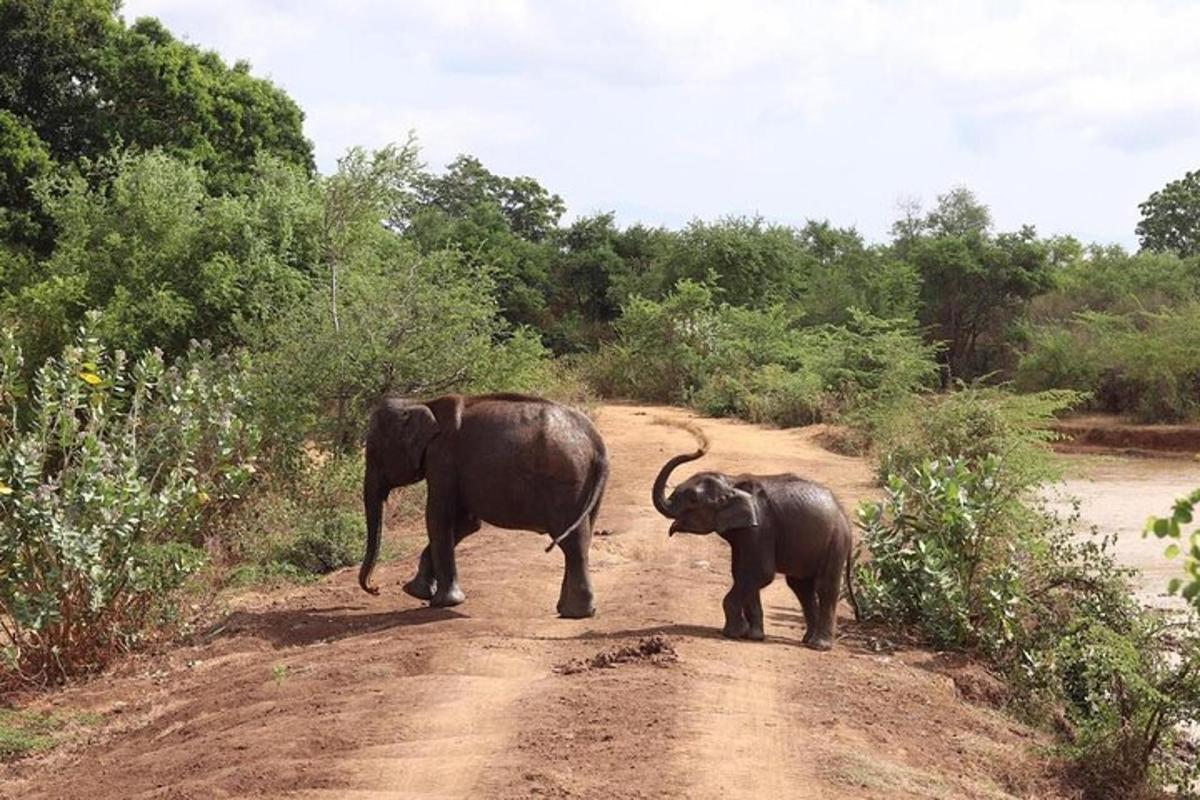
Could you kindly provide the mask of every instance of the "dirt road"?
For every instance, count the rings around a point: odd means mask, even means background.
[[[93,682],[53,695],[52,705],[100,711],[107,723],[89,742],[0,770],[0,796],[28,798],[420,798],[985,798],[1057,796],[1030,747],[1042,739],[979,701],[994,688],[982,674],[921,650],[894,650],[842,616],[842,638],[832,653],[816,653],[798,646],[804,627],[797,603],[781,580],[764,593],[769,638],[764,644],[722,640],[720,599],[728,587],[728,548],[718,537],[666,537],[666,526],[649,505],[649,485],[665,458],[695,446],[687,432],[654,423],[657,417],[700,423],[713,442],[709,457],[678,470],[676,481],[695,469],[794,471],[830,484],[849,508],[872,492],[867,464],[822,450],[809,432],[772,430],[730,421],[698,420],[681,410],[616,405],[600,408],[597,421],[611,452],[612,476],[598,527],[612,532],[595,540],[591,559],[599,614],[592,620],[558,620],[554,615],[562,559],[533,534],[486,529],[462,543],[458,566],[468,602],[452,610],[430,610],[399,592],[412,560],[384,565],[377,575],[383,594],[373,598],[358,590],[352,569],[312,586],[241,600],[242,609],[196,643],[153,659],[138,659]],[[566,673],[555,669],[657,635],[664,637],[676,655]],[[411,526],[390,536],[424,536]]]

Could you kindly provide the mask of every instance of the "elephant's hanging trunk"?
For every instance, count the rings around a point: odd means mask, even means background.
[[[377,475],[372,465],[368,464],[364,479],[363,498],[367,527],[367,539],[366,550],[359,574],[359,585],[364,591],[374,595],[379,594],[379,589],[370,582],[371,577],[378,555],[380,544],[383,508],[388,492]]]
[[[707,438],[702,431],[692,425],[683,426],[695,435],[700,446],[694,453],[677,455],[666,462],[656,478],[652,490],[652,501],[657,511],[665,517],[674,518],[675,516],[665,497],[665,491],[666,483],[672,471],[681,464],[701,458],[707,451],[709,445]]]

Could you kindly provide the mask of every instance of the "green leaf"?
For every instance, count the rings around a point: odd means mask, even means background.
[[[1161,518],[1153,519],[1152,527],[1154,534],[1159,538],[1165,538],[1171,534],[1171,524],[1169,520]]]
[[[1171,559],[1177,558],[1180,554],[1181,550],[1178,544],[1172,543],[1165,549],[1165,553],[1166,558]]]
[[[1169,581],[1167,588],[1169,594],[1174,595],[1178,593],[1183,584],[1182,578],[1174,578]]]
[[[90,385],[96,386],[102,383],[103,379],[98,375],[96,373],[84,370],[79,373],[80,378]]]

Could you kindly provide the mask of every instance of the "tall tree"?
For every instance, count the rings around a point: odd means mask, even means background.
[[[1014,233],[992,234],[990,212],[969,190],[961,187],[939,197],[937,207],[926,216],[917,234],[896,245],[916,270],[921,282],[919,318],[934,338],[945,343],[943,357],[949,377],[970,379],[998,368],[1006,352],[1006,340],[1014,320],[1024,312],[1031,297],[1050,288],[1049,249],[1029,225]]]
[[[55,159],[69,161],[84,155],[97,155],[111,144],[101,116],[107,65],[110,50],[120,35],[119,0],[1,0],[0,5],[0,106],[25,121],[48,146]]]
[[[15,231],[13,218],[29,220],[40,215],[28,186],[37,171],[28,156],[42,149],[58,164],[71,167],[84,158],[98,160],[116,148],[159,149],[203,169],[209,193],[234,193],[249,186],[258,157],[265,154],[313,173],[312,147],[302,133],[303,116],[297,105],[277,86],[251,75],[244,61],[229,67],[217,55],[177,40],[156,19],[144,18],[127,27],[119,14],[119,0],[0,0],[0,108],[7,114],[0,126],[0,194],[8,219],[7,241],[41,235],[23,223]]]
[[[0,109],[0,242],[8,242],[44,254],[48,252],[52,243],[52,233],[48,218],[34,195],[33,182],[50,173],[53,163],[45,143],[29,125],[12,113]]]
[[[1172,251],[1183,257],[1200,255],[1200,169],[1186,173],[1181,179],[1170,182],[1138,206],[1143,216],[1135,229],[1143,249],[1153,251]]]

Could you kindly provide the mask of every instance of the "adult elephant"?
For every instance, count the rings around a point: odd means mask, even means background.
[[[550,534],[565,554],[565,568],[557,610],[562,617],[583,618],[596,613],[587,562],[592,532],[608,476],[607,451],[597,430],[582,413],[540,398],[511,394],[476,396],[448,395],[424,402],[385,399],[372,414],[366,440],[363,498],[367,525],[367,549],[359,575],[360,586],[369,593],[378,594],[370,579],[379,551],[383,505],[391,489],[425,480],[427,485],[426,523],[429,543],[421,555],[416,576],[402,587],[406,593],[440,607],[457,605],[466,599],[457,581],[454,546],[486,522],[503,528],[531,530]]]

